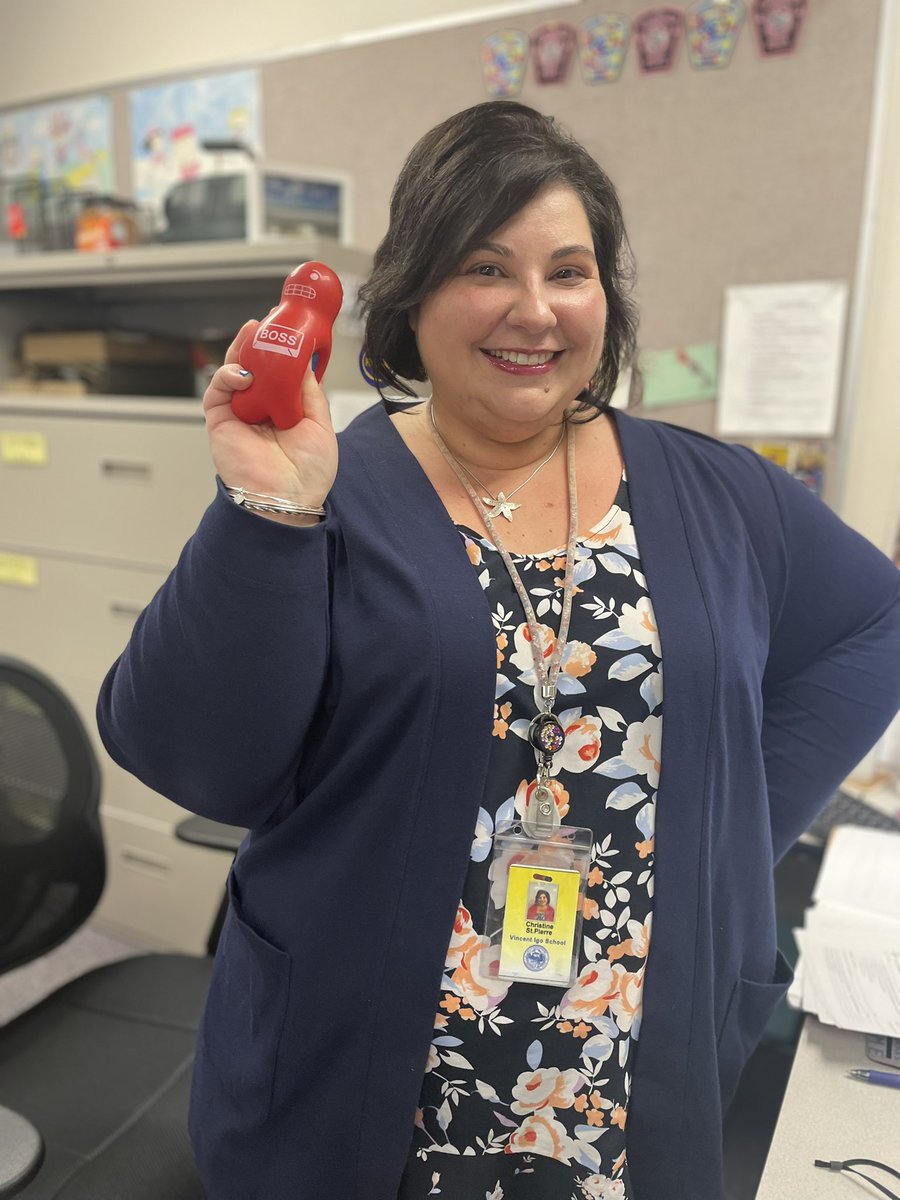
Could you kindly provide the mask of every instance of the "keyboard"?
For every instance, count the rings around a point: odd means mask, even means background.
[[[889,812],[873,805],[843,790],[839,790],[808,830],[803,839],[824,843],[830,831],[837,826],[847,824],[900,832],[900,820]]]

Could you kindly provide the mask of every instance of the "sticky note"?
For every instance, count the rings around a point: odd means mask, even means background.
[[[48,460],[48,449],[45,435],[38,432],[14,431],[1,431],[0,436],[0,458],[5,463],[22,465],[39,466],[45,465]]]
[[[0,553],[0,584],[33,588],[38,586],[39,581],[37,560],[32,557],[7,553]]]

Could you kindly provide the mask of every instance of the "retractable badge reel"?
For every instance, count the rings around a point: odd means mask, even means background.
[[[269,421],[280,431],[293,427],[303,418],[301,384],[310,362],[320,383],[331,355],[333,325],[340,311],[343,300],[342,286],[335,272],[321,262],[309,261],[295,268],[285,280],[280,303],[259,325],[252,339],[245,343],[239,354],[239,365],[253,374],[253,380],[249,387],[232,395],[232,410],[244,423],[255,424]]]
[[[562,825],[550,781],[553,757],[565,743],[565,730],[552,712],[543,710],[531,723],[528,737],[538,756],[537,778],[528,795],[523,819],[499,825],[495,832],[485,933],[500,950],[498,975],[500,979],[568,987],[576,977],[586,884],[591,862],[592,830]]]

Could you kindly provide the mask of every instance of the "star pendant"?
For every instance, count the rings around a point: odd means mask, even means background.
[[[496,499],[488,497],[482,498],[484,504],[493,506],[488,515],[493,519],[499,516],[503,517],[508,521],[512,521],[512,512],[522,506],[506,498],[504,493],[500,491]]]

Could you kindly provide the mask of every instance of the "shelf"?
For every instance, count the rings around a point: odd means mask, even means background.
[[[299,263],[311,259],[325,261],[341,275],[367,275],[371,259],[368,254],[334,242],[311,238],[302,240],[279,240],[250,243],[221,241],[138,246],[97,253],[66,251],[29,254],[0,260],[0,288],[4,291],[77,288],[109,288],[133,285],[163,285],[175,283],[232,282],[237,280],[282,278]]]

